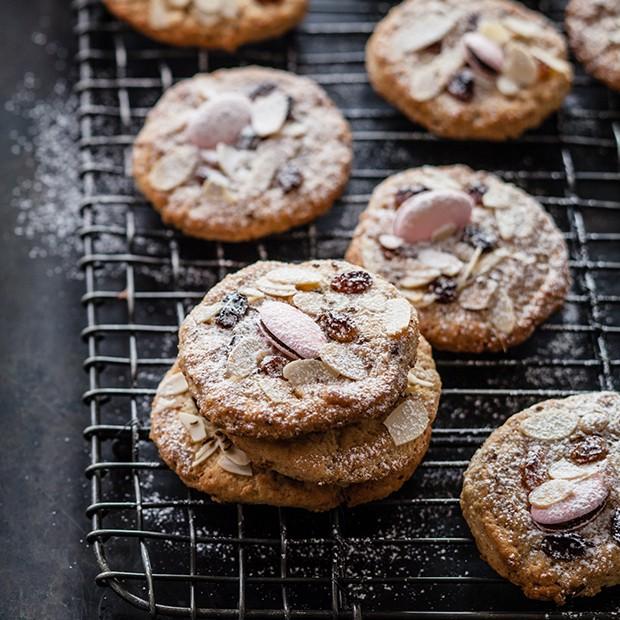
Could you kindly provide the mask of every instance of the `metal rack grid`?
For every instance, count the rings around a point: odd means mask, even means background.
[[[559,609],[525,599],[517,589],[496,576],[480,559],[457,507],[461,474],[470,457],[491,430],[512,413],[542,398],[620,385],[620,99],[578,70],[575,86],[562,111],[540,128],[508,144],[467,144],[439,140],[408,122],[371,92],[364,70],[362,49],[375,23],[395,2],[313,0],[309,17],[295,33],[280,41],[248,47],[235,56],[165,47],[147,40],[109,16],[97,0],[76,0],[81,140],[81,165],[85,293],[88,389],[83,396],[91,415],[85,435],[91,446],[91,463],[86,472],[92,486],[92,502],[87,511],[93,525],[88,537],[101,568],[97,580],[152,616],[200,617],[465,618],[608,618],[617,612],[618,588]],[[471,356],[437,355],[445,387],[436,431],[426,461],[402,491],[388,499],[355,509],[318,515],[266,507],[219,505],[186,488],[162,465],[148,439],[149,401],[159,378],[174,359],[177,327],[188,309],[222,276],[260,258],[293,259],[342,256],[354,225],[374,185],[390,173],[408,166],[456,162],[491,169],[537,195],[562,229],[569,244],[574,285],[564,310],[539,329],[530,341],[504,355]],[[128,168],[130,146],[149,108],[171,83],[200,71],[242,63],[274,65],[316,78],[343,109],[355,132],[355,165],[348,191],[329,214],[312,225],[258,243],[231,245],[190,240],[168,230],[133,188]],[[564,1],[527,2],[561,23]]]

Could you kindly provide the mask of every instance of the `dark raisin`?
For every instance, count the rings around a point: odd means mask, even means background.
[[[464,228],[462,240],[476,248],[480,248],[484,251],[488,251],[493,249],[496,247],[498,240],[497,236],[491,231],[486,231],[474,225],[469,225]]]
[[[246,296],[236,292],[232,292],[225,296],[222,302],[222,306],[217,315],[215,321],[218,326],[225,328],[233,328],[248,311],[248,301]]]
[[[476,204],[482,204],[482,198],[488,190],[488,186],[480,181],[474,181],[469,184],[466,190],[467,192]]]
[[[428,191],[428,188],[421,184],[416,184],[409,187],[398,189],[395,194],[394,199],[394,203],[396,208],[400,207],[403,203],[411,197],[415,195],[423,192]]]
[[[239,149],[244,150],[256,150],[261,140],[261,138],[254,133],[251,129],[247,128],[242,131],[242,132],[237,141],[235,146]]]
[[[274,91],[277,87],[276,83],[266,81],[259,84],[255,87],[252,90],[249,94],[249,98],[253,100],[260,97],[265,96],[269,94]]]
[[[469,102],[473,99],[475,86],[475,81],[473,72],[466,68],[464,68],[452,77],[447,86],[447,92],[457,99],[463,102]]]
[[[343,343],[349,343],[356,339],[358,331],[349,317],[343,314],[331,311],[327,311],[319,317],[317,321],[327,336],[333,340]]]
[[[455,301],[457,297],[457,282],[452,278],[444,276],[440,276],[429,285],[429,292],[433,293],[436,297],[436,301],[440,303],[449,303]]]
[[[584,464],[599,461],[605,458],[608,453],[608,448],[606,440],[600,436],[589,435],[578,439],[575,443],[570,455],[571,460],[579,464]]]
[[[342,273],[334,277],[331,282],[331,289],[337,292],[351,294],[361,294],[370,288],[373,282],[372,277],[365,271],[358,270]]]
[[[301,186],[303,182],[303,175],[299,169],[295,165],[288,163],[280,168],[276,175],[276,183],[283,189],[284,193],[288,193]]]
[[[554,559],[567,561],[582,557],[586,554],[587,549],[593,545],[587,541],[582,537],[573,533],[567,533],[565,534],[553,534],[547,535],[543,538],[542,549],[545,554]]]
[[[540,446],[534,446],[529,450],[521,467],[521,476],[523,485],[526,489],[531,490],[539,486],[546,481],[548,477],[547,472],[547,464],[545,461],[545,450]]]
[[[479,21],[480,15],[479,13],[472,13],[467,17],[466,26],[466,31],[468,32],[477,30]]]
[[[620,509],[616,509],[612,516],[611,525],[611,532],[612,538],[616,544],[620,545]]]
[[[282,377],[283,373],[283,368],[288,364],[288,360],[284,357],[279,355],[267,355],[261,362],[259,368],[260,372],[273,377]]]

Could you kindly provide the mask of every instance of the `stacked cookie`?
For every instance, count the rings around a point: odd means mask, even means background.
[[[419,336],[416,312],[395,287],[384,280],[342,261],[314,261],[297,265],[262,261],[223,279],[187,317],[180,330],[179,358],[160,385],[153,403],[151,435],[164,461],[189,485],[210,494],[214,499],[326,510],[340,504],[355,505],[384,497],[401,487],[416,469],[427,449],[439,399],[440,383],[428,344]]]

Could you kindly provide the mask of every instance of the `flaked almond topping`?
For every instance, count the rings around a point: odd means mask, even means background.
[[[149,174],[149,183],[156,191],[167,192],[181,185],[191,177],[199,161],[198,150],[194,147],[190,145],[179,145],[174,147],[157,161]]]
[[[552,464],[549,468],[549,474],[552,478],[557,479],[573,480],[586,478],[599,472],[603,469],[604,465],[600,463],[577,465],[565,459],[562,459]]]
[[[405,53],[418,51],[426,48],[442,40],[452,29],[455,25],[459,14],[451,12],[450,14],[441,14],[433,13],[422,16],[400,28],[396,43],[401,51]]]
[[[239,378],[245,378],[252,374],[257,370],[259,361],[267,353],[265,344],[263,340],[257,337],[250,336],[241,339],[234,345],[229,354],[226,368],[228,376]]]
[[[301,267],[282,267],[268,272],[265,277],[274,282],[282,284],[290,284],[301,290],[312,290],[320,287],[323,279],[319,271]]]
[[[361,308],[370,312],[377,313],[382,312],[385,310],[387,298],[382,293],[368,293],[360,296],[356,301]]]
[[[435,294],[428,293],[426,289],[414,289],[410,290],[404,289],[400,289],[400,293],[412,304],[417,308],[423,308],[432,305],[436,300]]]
[[[214,320],[217,315],[222,307],[222,302],[218,302],[213,304],[207,305],[201,304],[195,308],[192,314],[194,319],[199,323],[209,323]]]
[[[258,195],[270,188],[275,174],[282,162],[286,160],[286,154],[278,149],[264,150],[254,159],[248,176],[244,182],[244,188],[253,195]]]
[[[537,47],[531,48],[530,49],[531,54],[538,60],[550,69],[570,79],[572,72],[571,65],[565,60],[554,56],[545,50]]]
[[[194,456],[194,459],[192,463],[192,467],[196,467],[201,464],[205,462],[208,458],[218,450],[218,445],[215,439],[210,439],[197,450]]]
[[[505,60],[502,71],[502,75],[521,87],[526,87],[531,85],[537,80],[538,74],[538,66],[536,61],[525,46],[515,43],[511,43],[506,46],[505,53]]]
[[[252,303],[261,300],[265,298],[265,294],[261,291],[256,288],[251,287],[243,287],[239,289],[239,293],[245,296],[251,304]]]
[[[184,376],[180,371],[172,375],[167,375],[161,383],[159,387],[159,393],[166,396],[174,396],[183,394],[189,390],[188,385]]]
[[[475,249],[469,260],[459,275],[457,283],[457,287],[459,290],[465,286],[466,286],[471,274],[473,273],[484,251],[484,247],[479,246],[475,248]]]
[[[261,137],[267,137],[278,132],[286,122],[290,109],[291,102],[288,96],[280,90],[275,90],[263,97],[259,97],[254,101],[252,109],[252,125],[256,134]]]
[[[378,237],[378,240],[381,246],[389,250],[393,250],[397,249],[403,245],[403,240],[399,237],[395,235],[389,234],[383,234]]]
[[[493,183],[482,197],[482,203],[484,207],[495,209],[505,209],[511,207],[514,201],[514,192],[506,185],[498,183]]]
[[[385,304],[385,310],[383,316],[383,322],[386,334],[389,336],[396,336],[401,334],[408,328],[411,318],[411,314],[412,310],[411,305],[406,299],[402,298],[388,299]]]
[[[361,380],[367,377],[367,371],[364,363],[348,346],[335,343],[328,343],[321,348],[320,355],[321,360],[330,368],[337,373],[347,378],[354,380]]]
[[[270,400],[275,403],[283,403],[288,401],[293,396],[288,385],[279,379],[271,377],[259,377],[257,380],[259,387]],[[315,360],[298,360],[300,362],[313,361]],[[290,362],[294,364],[298,362]]]
[[[247,153],[238,150],[234,147],[223,143],[218,144],[216,149],[218,164],[220,168],[229,179],[234,179],[238,174],[240,169],[248,160]]]
[[[440,270],[430,267],[422,267],[410,272],[403,278],[399,281],[399,286],[406,289],[416,289],[427,285],[431,282],[438,278],[441,274]]]
[[[533,21],[527,20],[512,16],[508,16],[502,20],[502,24],[511,31],[523,38],[528,39],[537,37],[544,33],[543,28],[537,23]]]
[[[512,300],[506,291],[500,290],[496,293],[496,301],[491,314],[491,322],[494,328],[504,334],[508,334],[512,332],[516,324],[516,317]]]
[[[296,307],[305,313],[313,316],[317,316],[321,314],[324,308],[325,299],[320,293],[312,292],[306,292],[302,291],[295,294],[292,301],[295,307]]]
[[[484,21],[478,26],[478,31],[487,38],[501,45],[505,45],[512,37],[511,32],[498,21]]]
[[[181,9],[182,8],[186,8],[193,1],[191,0],[166,0],[169,6],[173,8]]]
[[[184,17],[184,13],[182,11],[169,7],[164,0],[151,0],[148,9],[148,24],[153,28],[157,30],[161,30],[175,26],[181,23]]]
[[[191,442],[196,443],[207,440],[207,434],[205,425],[201,416],[184,412],[180,412],[178,417],[190,436]]]
[[[418,254],[417,259],[422,263],[428,266],[438,269],[442,274],[453,277],[457,275],[461,270],[463,266],[462,262],[452,254],[440,251],[430,248],[423,248]]]
[[[433,388],[434,384],[432,381],[425,379],[419,376],[417,369],[413,368],[408,371],[407,380],[408,386],[407,391],[410,393],[416,391],[418,387]]]
[[[286,365],[283,370],[283,375],[285,379],[294,386],[319,383],[324,383],[333,381],[336,376],[321,360],[307,359],[305,360],[295,360]]]
[[[222,453],[218,458],[217,462],[220,467],[226,471],[233,474],[249,477],[253,475],[252,470],[250,465],[239,465],[229,458],[226,453]]]
[[[512,97],[516,95],[520,90],[520,86],[509,78],[504,75],[500,75],[496,82],[497,89],[504,95],[508,97]]]
[[[464,51],[460,45],[449,50],[444,51],[429,63],[417,69],[411,77],[410,84],[410,93],[412,98],[416,101],[422,102],[432,100],[441,93],[447,85],[456,71],[461,68],[464,58]]]
[[[579,420],[579,415],[575,412],[563,408],[559,409],[539,412],[529,415],[526,419],[521,422],[520,428],[523,433],[531,438],[546,441],[551,441],[563,439],[570,436],[576,428]]]
[[[279,297],[286,298],[291,297],[297,293],[297,289],[294,285],[277,283],[263,276],[256,281],[256,288],[268,295],[275,297]]]
[[[523,213],[520,209],[502,209],[495,211],[495,218],[501,238],[506,240],[510,240],[516,237],[526,237],[530,230],[530,225]]]
[[[392,412],[383,422],[386,427],[396,446],[400,446],[416,439],[422,435],[426,430],[430,421],[428,413],[423,403],[420,399],[411,396],[395,409]]]
[[[193,0],[194,5],[197,10],[208,15],[220,15],[227,18],[233,18],[237,16],[238,12],[238,0]]]
[[[497,43],[478,32],[471,32],[464,35],[463,40],[467,53],[467,60],[472,68],[480,70],[486,73],[501,73],[504,62],[504,54],[502,49]]]
[[[459,298],[459,304],[465,309],[475,311],[479,311],[488,308],[497,289],[498,285],[496,281],[489,279],[484,279],[480,280],[476,280],[473,284],[461,291]]]
[[[572,495],[574,491],[574,487],[573,483],[567,480],[558,479],[554,479],[546,482],[531,491],[528,497],[530,504],[537,508],[546,508],[563,500]]]
[[[489,272],[507,258],[511,256],[510,252],[504,248],[499,248],[491,252],[482,256],[478,261],[473,270],[473,274],[477,276],[479,275],[483,275]]]
[[[250,459],[246,453],[237,447],[232,444],[225,452],[226,456],[232,461],[238,465],[243,466],[250,464]]]

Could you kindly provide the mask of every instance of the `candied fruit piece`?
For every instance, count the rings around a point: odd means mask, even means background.
[[[215,321],[217,325],[223,328],[229,329],[235,326],[248,311],[248,300],[246,296],[237,292],[227,294],[222,301],[222,306],[217,315]]]
[[[366,291],[372,286],[373,280],[371,276],[367,272],[359,270],[341,273],[334,277],[331,282],[331,289],[337,292],[349,294],[360,294]]]
[[[327,311],[318,318],[318,322],[327,336],[331,339],[343,343],[352,342],[358,336],[358,331],[349,317],[343,314],[331,311]]]

